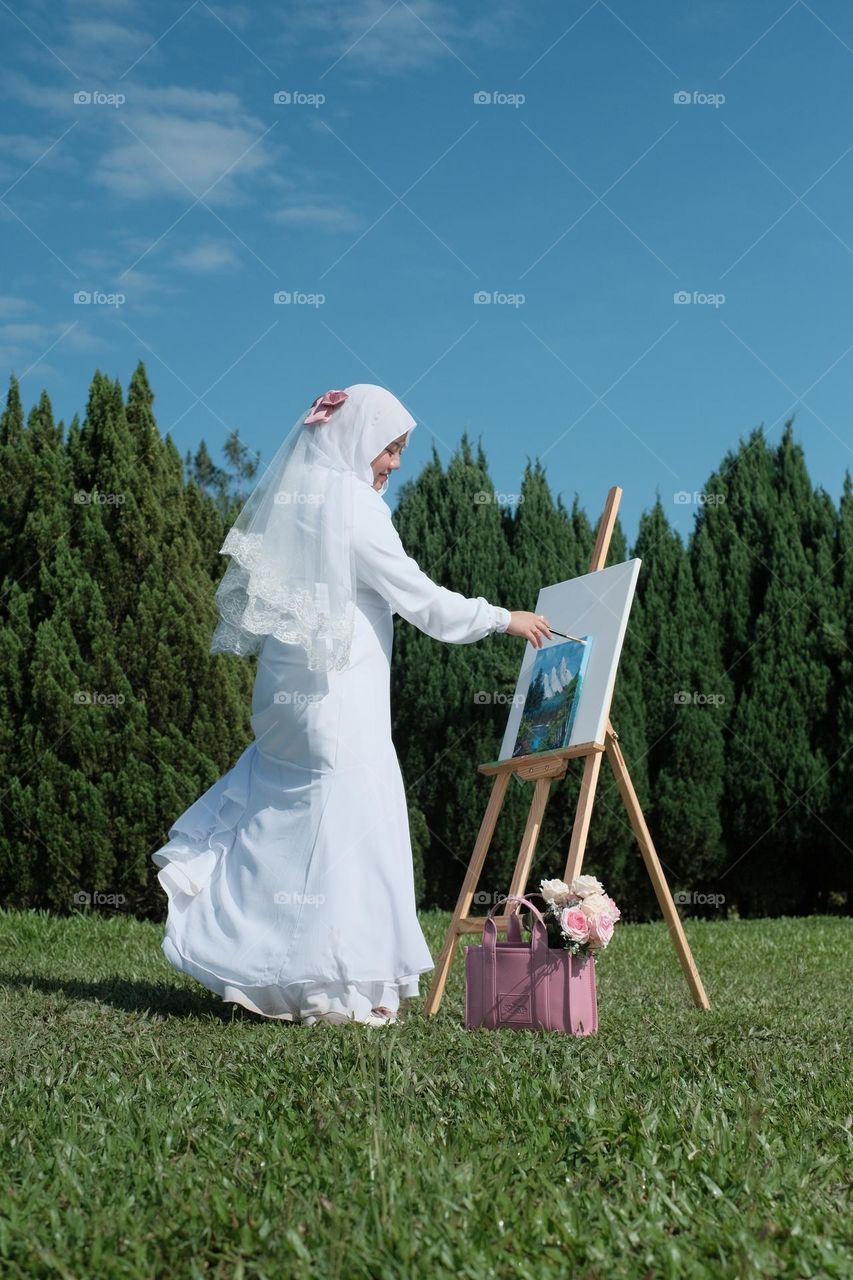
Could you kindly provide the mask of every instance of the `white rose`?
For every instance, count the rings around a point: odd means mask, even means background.
[[[561,905],[571,896],[572,892],[568,885],[563,881],[559,879],[552,879],[540,881],[540,891],[547,901]]]
[[[588,918],[594,918],[604,914],[610,914],[610,904],[606,896],[601,893],[590,893],[582,899],[581,905],[581,909]]]
[[[581,875],[573,880],[571,888],[576,895],[581,898],[585,898],[592,894],[604,895],[604,889],[602,885],[595,877],[588,875]]]

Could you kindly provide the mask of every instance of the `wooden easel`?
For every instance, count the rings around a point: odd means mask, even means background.
[[[495,777],[492,790],[467,871],[424,1006],[424,1013],[431,1016],[438,1010],[460,936],[482,932],[484,918],[468,914],[512,774],[535,783],[529,813],[509,891],[509,895],[524,895],[552,782],[565,776],[570,759],[584,758],[580,792],[563,879],[570,884],[581,870],[602,758],[606,754],[694,1002],[699,1008],[710,1009],[709,1003],[618,742],[618,736],[608,719],[603,743],[589,743],[478,766],[479,772]],[[622,492],[616,485],[609,491],[591,560],[590,573],[604,568]],[[498,930],[507,930],[507,913],[493,916]]]

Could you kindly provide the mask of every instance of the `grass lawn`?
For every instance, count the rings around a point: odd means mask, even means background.
[[[585,1040],[544,1032],[466,1031],[462,1025],[462,961],[458,955],[439,1014],[425,1020],[416,1003],[398,1025],[384,1028],[279,1025],[241,1012],[172,970],[160,951],[161,927],[129,919],[0,912],[0,1042],[2,1046],[0,1273],[3,1277],[319,1277],[326,1278],[635,1277],[853,1277],[851,1237],[850,965],[853,923],[840,918],[687,924],[688,934],[713,1007],[707,1014],[693,1008],[664,925],[621,925],[598,967],[600,1033]],[[431,912],[421,919],[435,956],[450,916]]]

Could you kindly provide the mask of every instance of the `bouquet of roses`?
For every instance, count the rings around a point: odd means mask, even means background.
[[[594,955],[608,945],[613,935],[614,925],[622,917],[618,906],[605,892],[600,882],[594,876],[582,875],[575,878],[570,886],[561,880],[541,880],[540,891],[547,904],[543,914],[547,925],[550,945],[563,947],[575,955],[585,956]]]

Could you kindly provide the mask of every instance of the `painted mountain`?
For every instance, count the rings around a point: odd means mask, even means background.
[[[512,757],[529,755],[537,752],[557,749],[568,744],[581,693],[584,674],[593,638],[587,636],[550,646],[537,652],[532,670]]]

